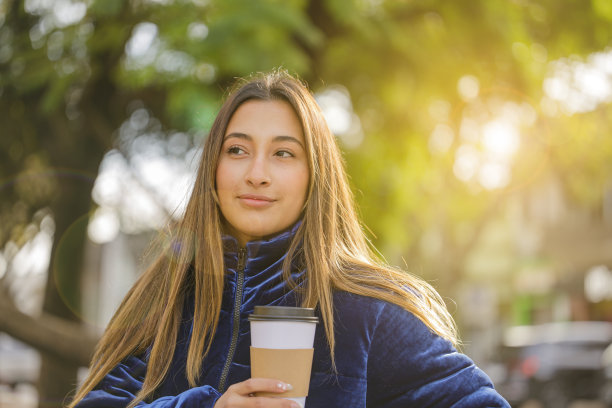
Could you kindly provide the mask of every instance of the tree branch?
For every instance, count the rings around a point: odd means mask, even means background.
[[[30,316],[19,310],[3,295],[0,299],[0,330],[42,352],[79,366],[88,366],[99,338],[85,329],[82,325],[43,312],[39,317]]]

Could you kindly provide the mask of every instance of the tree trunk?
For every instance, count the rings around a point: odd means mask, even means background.
[[[55,224],[55,230],[52,254],[42,312],[67,320],[77,322],[81,321],[81,283],[82,279],[84,246],[86,240],[89,215],[92,207],[91,192],[97,173],[99,164],[109,144],[104,145],[95,135],[96,130],[90,121],[85,120],[72,122],[60,113],[43,122],[47,124],[47,131],[52,137],[48,138],[46,148],[52,164],[61,168],[56,168],[58,193],[51,206]],[[68,394],[77,388],[77,365],[72,360],[60,359],[55,355],[43,351],[39,383],[39,406],[47,408],[62,407]],[[111,136],[109,131],[107,141]]]
[[[90,196],[91,188],[91,182],[65,177],[61,177],[59,181],[61,191],[52,208],[56,226],[53,249],[53,254],[47,282],[43,307],[44,312],[58,317],[76,322],[80,320],[80,293],[81,273],[83,261],[83,249],[86,236],[88,214],[91,204]],[[76,388],[77,382],[77,371],[78,365],[72,361],[64,359],[59,359],[54,355],[43,351],[40,377],[38,386],[39,396],[39,407],[52,408],[63,406],[68,393]]]

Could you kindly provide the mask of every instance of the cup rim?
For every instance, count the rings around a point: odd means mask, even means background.
[[[248,316],[249,321],[288,321],[307,322],[318,323],[319,319],[315,316],[315,312],[313,308],[307,308],[283,306],[255,306],[253,313]]]

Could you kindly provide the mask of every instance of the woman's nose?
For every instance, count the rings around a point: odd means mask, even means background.
[[[252,161],[247,171],[246,176],[246,180],[248,184],[255,186],[261,186],[269,184],[271,180],[268,167],[265,158],[259,157],[255,157]]]

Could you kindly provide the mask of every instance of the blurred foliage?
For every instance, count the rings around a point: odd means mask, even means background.
[[[553,172],[561,177],[569,200],[594,211],[600,206],[602,190],[612,171],[609,107],[604,104],[585,114],[542,113],[543,82],[551,72],[550,62],[562,58],[581,60],[610,46],[612,10],[608,1],[505,0],[445,2],[438,0],[258,0],[107,0],[58,2],[2,0],[0,4],[0,181],[0,244],[15,240],[36,211],[52,204],[62,183],[56,171],[63,167],[94,176],[103,154],[114,145],[116,131],[128,116],[133,102],[138,100],[168,129],[207,130],[227,86],[236,78],[281,66],[307,80],[314,91],[339,83],[347,88],[365,138],[359,147],[345,149],[349,171],[364,220],[373,233],[373,240],[392,261],[422,257],[422,237],[434,231],[440,248],[448,248],[449,260],[467,250],[488,218],[495,216],[500,201],[523,192]],[[457,178],[453,172],[463,117],[476,114],[488,121],[496,116],[486,109],[498,100],[528,105],[537,117],[521,130],[521,146],[514,159],[510,184],[492,190]],[[432,153],[429,137],[439,123],[447,126],[455,137],[446,151]],[[458,91],[458,81],[468,75],[478,80],[478,97],[465,99]],[[135,33],[140,33],[148,47],[136,44]]]

